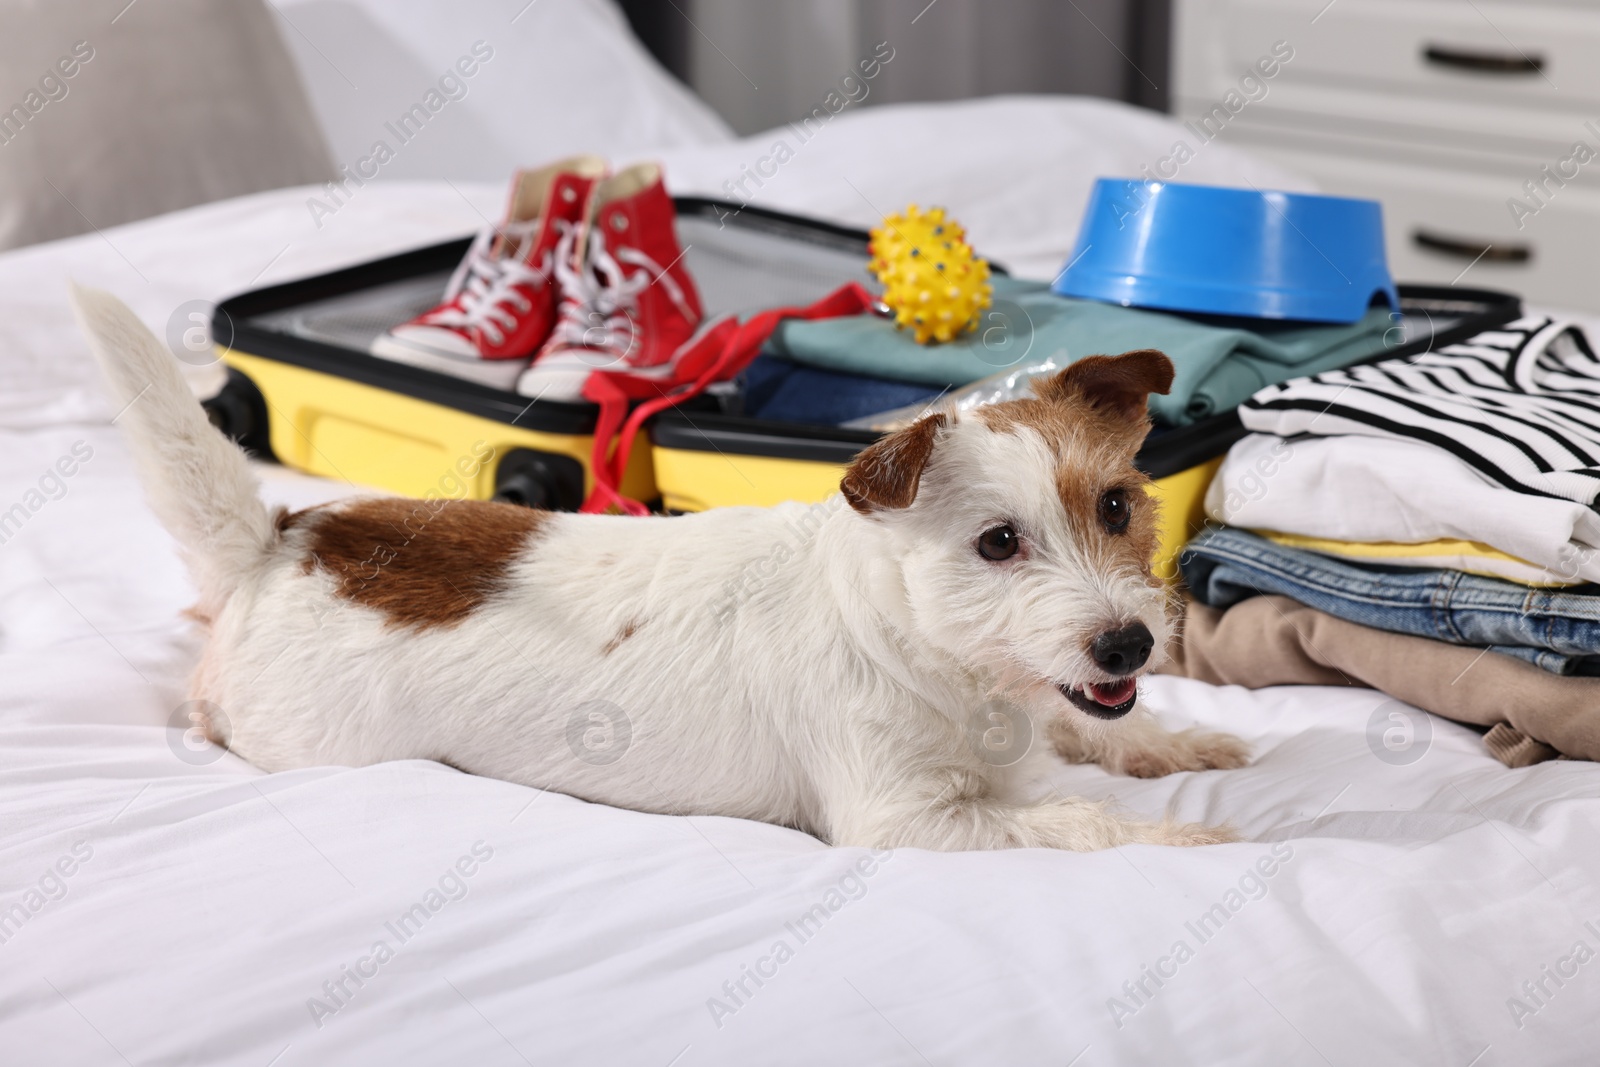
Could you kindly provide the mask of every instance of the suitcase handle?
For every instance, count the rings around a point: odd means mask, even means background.
[[[1421,53],[1426,63],[1458,70],[1481,74],[1502,75],[1516,75],[1539,74],[1543,72],[1545,63],[1543,55],[1530,56],[1519,51],[1515,54],[1497,53],[1435,45],[1426,45]]]
[[[1507,264],[1527,264],[1533,257],[1533,247],[1526,244],[1498,244],[1486,241],[1447,237],[1418,228],[1412,232],[1412,241],[1416,246],[1440,254],[1468,260]]]

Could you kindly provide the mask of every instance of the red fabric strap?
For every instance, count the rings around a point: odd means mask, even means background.
[[[853,281],[807,307],[770,309],[756,314],[742,324],[730,317],[719,321],[691,342],[689,349],[678,355],[672,378],[651,378],[624,371],[593,370],[581,390],[585,398],[599,405],[592,457],[594,488],[580,510],[585,513],[601,513],[614,506],[626,514],[645,515],[647,507],[620,494],[619,488],[638,429],[653,415],[696,396],[713,383],[734,377],[751,362],[782,319],[816,320],[859,314],[873,306],[874,297]],[[627,412],[630,401],[644,399],[631,413]]]

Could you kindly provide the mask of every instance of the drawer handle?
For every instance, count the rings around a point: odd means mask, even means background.
[[[1424,48],[1423,56],[1427,62],[1437,65],[1476,73],[1522,75],[1543,73],[1544,65],[1543,56],[1533,55],[1496,53],[1429,45]]]
[[[1441,254],[1474,261],[1481,260],[1494,263],[1521,264],[1531,261],[1533,253],[1532,246],[1523,244],[1495,244],[1491,242],[1466,240],[1444,237],[1418,228],[1412,232],[1413,243],[1419,247]]]

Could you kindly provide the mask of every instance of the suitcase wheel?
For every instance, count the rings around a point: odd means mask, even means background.
[[[569,456],[524,449],[513,449],[507,453],[496,468],[494,501],[545,510],[574,511],[582,504],[584,497],[584,468],[580,462]]]
[[[241,372],[230,367],[226,383],[216,395],[203,401],[202,405],[209,420],[218,430],[258,458],[271,460],[275,459],[270,444],[268,411],[265,399],[253,381]]]

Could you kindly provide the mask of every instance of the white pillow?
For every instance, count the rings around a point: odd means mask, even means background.
[[[634,37],[620,11],[607,0],[333,0],[272,0],[288,23],[285,35],[327,136],[336,165],[383,177],[507,180],[514,169],[581,152],[609,155],[729,141],[732,132],[713,111],[661,68]]]
[[[278,18],[259,0],[166,0],[128,5],[127,0],[0,0],[0,245],[3,249],[100,229],[213,200],[327,179],[331,168],[321,136],[279,34]]]

